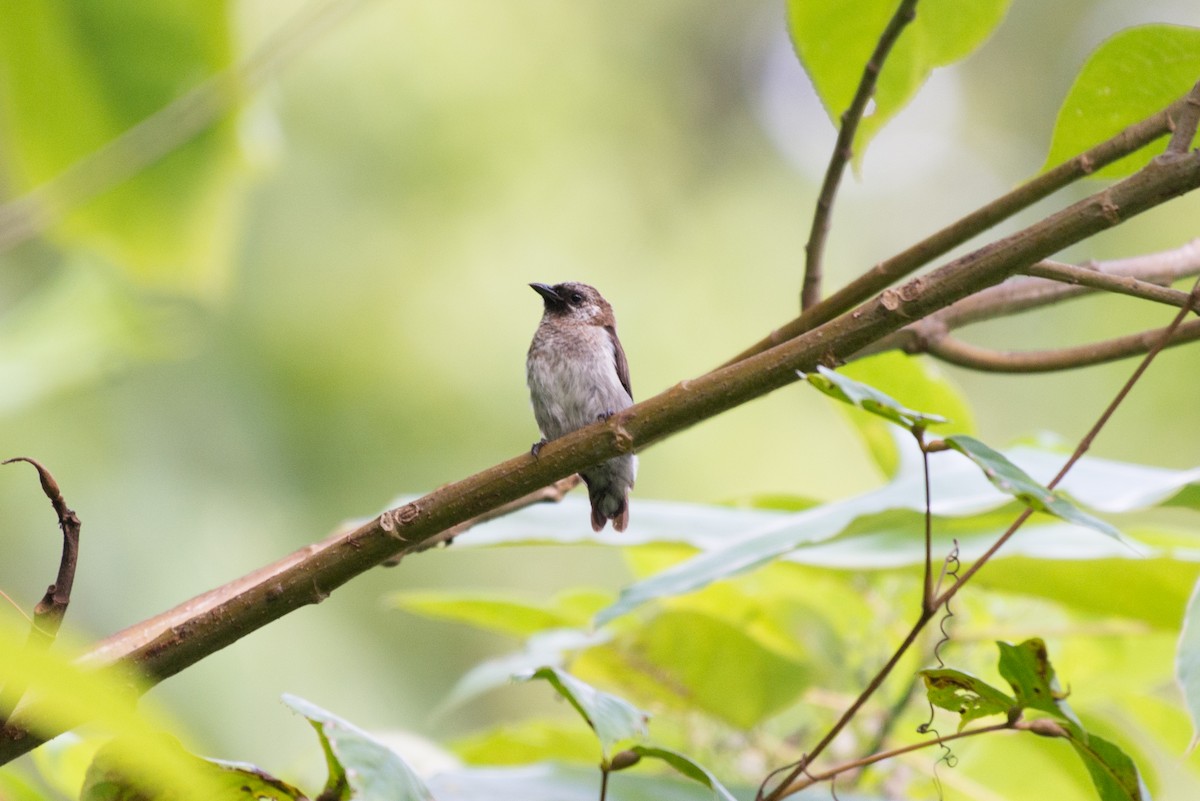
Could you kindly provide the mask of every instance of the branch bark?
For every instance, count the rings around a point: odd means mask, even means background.
[[[355,529],[313,544],[231,583],[185,603],[147,623],[116,634],[95,646],[84,658],[90,664],[120,663],[141,670],[152,683],[166,678],[287,613],[322,600],[342,584],[390,558],[418,551],[440,533],[601,461],[640,448],[797,380],[796,370],[812,371],[818,363],[841,361],[914,320],[923,318],[1068,246],[1200,186],[1199,152],[1167,160],[1157,160],[1136,174],[1021,231],[990,244],[896,288],[814,330],[764,352],[673,387],[614,416],[546,444],[537,458],[525,453],[389,511]],[[35,734],[19,729],[0,738],[0,765],[33,748],[45,737],[60,733],[44,723]],[[38,720],[36,708],[16,712],[21,722]]]
[[[1126,128],[1115,136],[1080,154],[982,207],[900,253],[874,266],[842,288],[723,364],[727,366],[774,347],[835,318],[923,266],[1060,189],[1178,129],[1176,121],[1184,115],[1193,95],[1181,98],[1159,112]]]
[[[0,466],[22,461],[30,464],[37,470],[43,491],[55,511],[63,538],[61,556],[55,582],[49,585],[43,597],[35,607],[26,648],[46,650],[54,642],[69,605],[78,558],[78,551],[81,522],[76,513],[68,507],[52,474],[36,460],[26,457],[16,457],[1,461]],[[10,682],[0,690],[0,732],[4,729],[6,722],[19,703],[27,688],[22,684]]]

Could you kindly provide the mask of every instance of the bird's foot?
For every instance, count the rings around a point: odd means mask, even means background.
[[[538,458],[541,449],[548,441],[544,438],[531,445],[530,453],[534,458]]]
[[[607,420],[613,416],[616,412],[612,410],[607,410],[597,415],[597,420],[602,422]]]

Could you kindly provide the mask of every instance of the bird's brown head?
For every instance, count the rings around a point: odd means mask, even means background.
[[[611,306],[596,289],[586,284],[575,282],[565,282],[551,286],[541,283],[531,283],[530,287],[543,297],[544,304],[544,317],[554,321],[582,325],[615,326],[615,319]]]

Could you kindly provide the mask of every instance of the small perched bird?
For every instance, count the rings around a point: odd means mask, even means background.
[[[551,286],[541,283],[529,284],[544,300],[544,312],[527,355],[527,380],[537,424],[543,439],[531,448],[534,455],[548,442],[627,408],[633,404],[627,359],[617,335],[612,308],[596,289],[583,283],[567,282]],[[625,453],[579,473],[589,489],[592,529],[598,533],[610,519],[616,531],[625,531],[629,519],[628,494],[634,483],[637,463],[635,455]]]

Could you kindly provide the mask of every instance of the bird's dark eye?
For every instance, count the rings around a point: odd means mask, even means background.
[[[581,293],[575,292],[570,295],[569,300],[570,304],[578,306],[585,300]]]

